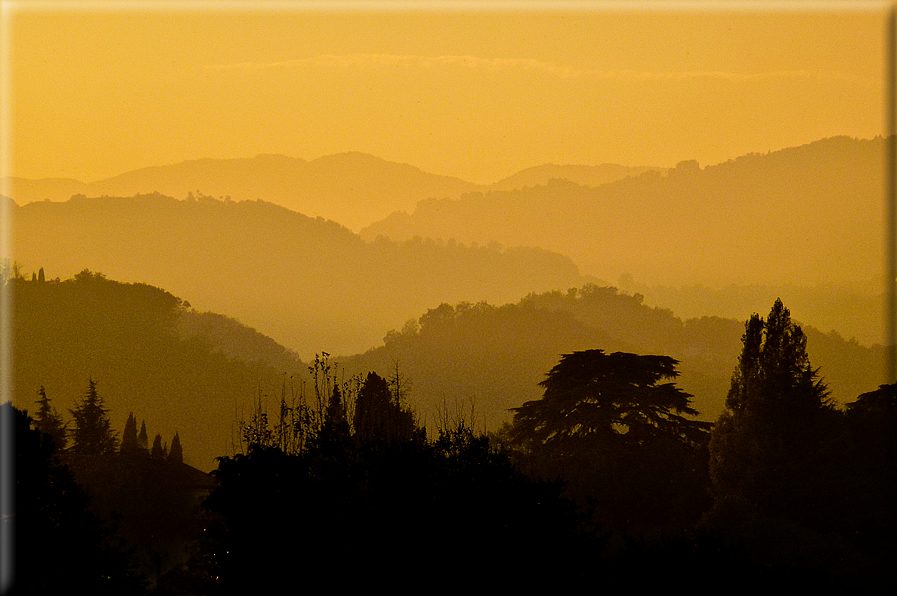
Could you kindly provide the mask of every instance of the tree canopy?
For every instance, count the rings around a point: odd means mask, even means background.
[[[671,357],[618,352],[607,354],[598,348],[564,355],[540,384],[544,389],[543,399],[526,402],[515,410],[514,421],[508,436],[512,445],[520,449],[520,457],[538,476],[564,479],[568,494],[581,504],[592,503],[596,517],[603,528],[624,533],[653,532],[662,528],[682,527],[694,521],[707,506],[706,485],[706,451],[709,423],[687,418],[698,413],[690,404],[690,395],[675,386],[677,361]]]
[[[403,408],[398,396],[391,389],[389,383],[375,372],[369,372],[360,388],[356,402],[353,420],[354,430],[357,438],[362,441],[378,440],[387,442],[411,438],[415,430],[414,417],[411,411]]]
[[[827,387],[819,377],[818,370],[811,367],[806,348],[807,340],[800,326],[791,321],[790,311],[777,298],[766,321],[756,313],[745,323],[745,332],[742,338],[743,347],[732,381],[726,404],[728,411],[738,414],[756,412],[764,415],[805,413],[821,409],[832,409]]]
[[[725,410],[714,426],[710,448],[710,471],[718,503],[733,499],[752,504],[765,514],[805,521],[809,524],[821,525],[820,519],[826,516],[825,494],[831,490],[825,479],[836,455],[833,439],[840,414],[831,403],[826,386],[808,359],[806,338],[800,327],[792,321],[789,310],[777,298],[766,320],[755,313],[746,321],[742,352],[733,374]]]
[[[698,412],[690,406],[691,395],[678,388],[672,380],[678,376],[676,369],[678,361],[668,356],[635,354],[619,352],[608,354],[598,348],[565,355],[540,384],[545,390],[542,399],[527,402],[513,410],[515,414],[511,440],[519,443],[560,444],[569,439],[591,439],[636,444],[657,436],[673,437],[684,442],[699,442],[709,428],[709,424],[688,419],[684,415],[694,416]]]

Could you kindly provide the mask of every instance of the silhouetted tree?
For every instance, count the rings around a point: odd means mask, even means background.
[[[806,335],[791,319],[789,310],[777,298],[766,321],[756,313],[746,322],[742,352],[733,375],[725,410],[718,420],[712,433],[710,471],[718,499],[734,498],[749,501],[768,514],[805,519],[813,515],[826,497],[819,481],[826,475],[821,472],[829,457],[839,415],[830,402],[826,386],[810,363],[806,348]]]
[[[338,386],[334,386],[325,413],[322,431],[322,438],[326,441],[338,441],[348,438],[350,430],[346,415],[346,408],[343,402],[341,393]]]
[[[154,459],[161,460],[165,459],[167,454],[165,449],[162,444],[162,439],[161,434],[157,434],[154,439],[150,455]]]
[[[132,412],[130,412],[123,431],[120,449],[120,454],[134,454],[140,451],[138,440],[138,436],[136,423],[136,419]]]
[[[303,453],[291,456],[276,448],[251,447],[249,453],[220,458],[214,475],[220,484],[205,502],[208,509],[221,517],[224,526],[195,561],[207,577],[218,578],[221,594],[272,592],[284,580],[277,570],[298,560],[323,577],[341,576],[344,588],[364,592],[388,587],[395,581],[392,569],[400,563],[403,582],[425,582],[449,568],[458,582],[499,581],[505,586],[577,583],[597,566],[585,532],[581,533],[573,505],[561,497],[559,485],[534,481],[518,472],[506,454],[491,448],[487,438],[462,427],[443,432],[437,441],[409,441],[378,445],[374,450],[349,442],[337,458],[332,443],[318,442]],[[421,531],[433,536],[423,547]],[[346,560],[350,561],[351,573],[346,573]]]
[[[168,460],[175,463],[183,463],[183,453],[181,444],[178,433],[176,431],[169,450]]]
[[[414,424],[413,413],[402,408],[398,396],[394,394],[386,380],[373,372],[369,372],[361,386],[356,400],[353,423],[356,438],[362,442],[378,440],[387,442],[410,439],[414,432]]]
[[[71,431],[72,444],[70,450],[73,454],[84,455],[109,454],[115,452],[117,440],[108,417],[108,410],[105,406],[103,400],[98,394],[96,388],[96,382],[90,379],[88,390],[76,405],[74,409],[69,410],[73,417],[73,427]]]
[[[688,419],[698,413],[690,405],[690,395],[668,380],[677,378],[676,360],[667,356],[641,355],[620,352],[609,354],[595,349],[565,354],[540,384],[545,390],[542,399],[527,402],[515,409],[514,422],[508,434],[511,444],[522,451],[523,462],[529,461],[536,473],[550,477],[559,476],[568,482],[568,491],[581,502],[597,498],[600,507],[599,518],[613,529],[629,532],[641,527],[656,528],[691,523],[709,505],[705,489],[706,451],[709,423]]]
[[[40,283],[45,283],[45,275],[43,267],[41,267],[38,272],[37,281]]]
[[[581,439],[593,439],[601,443],[636,444],[652,437],[671,437],[687,443],[704,441],[709,424],[685,418],[682,414],[693,416],[698,414],[690,405],[690,395],[670,382],[657,384],[664,379],[676,379],[678,361],[666,356],[645,356],[619,352],[607,355],[601,350],[595,349],[565,354],[540,385],[546,389],[542,399],[527,402],[514,410],[514,425],[510,436],[514,442],[527,444],[556,445],[562,449],[565,443]]]
[[[53,439],[56,449],[60,452],[64,451],[67,445],[66,436],[66,427],[57,411],[50,404],[50,400],[47,396],[44,388],[42,385],[38,392],[40,398],[37,402],[39,407],[35,417],[35,426],[39,431],[48,435]]]
[[[846,404],[846,419],[847,429],[844,451],[846,455],[842,470],[842,481],[849,489],[847,502],[843,509],[851,524],[846,529],[858,542],[860,546],[887,556],[892,560],[897,552],[897,454],[897,384],[881,385],[877,390],[862,394],[853,402]]]
[[[141,427],[140,432],[137,439],[138,446],[142,451],[148,452],[149,445],[148,442],[148,436],[146,428],[145,421],[141,421]]]

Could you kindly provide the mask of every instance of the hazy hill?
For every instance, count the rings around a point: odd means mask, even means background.
[[[522,242],[566,254],[586,273],[636,288],[651,303],[673,308],[678,314],[735,316],[760,293],[805,308],[807,322],[838,331],[869,344],[883,341],[881,284],[883,267],[884,141],[836,137],[763,155],[753,154],[702,169],[696,162],[684,162],[666,174],[651,172],[593,187],[555,179],[544,185],[515,190],[469,193],[461,197],[422,200],[412,213],[398,212],[360,231],[363,238],[383,236],[398,240],[415,236],[481,243],[495,241],[509,245]]]
[[[168,445],[177,431],[184,449],[185,462],[207,471],[214,468],[214,458],[228,453],[232,442],[237,440],[234,423],[260,393],[279,393],[284,373],[295,374],[305,373],[305,365],[281,346],[230,320],[210,313],[195,313],[169,292],[144,284],[126,284],[83,273],[64,281],[12,281],[15,298],[13,314],[14,373],[13,390],[17,406],[35,413],[39,387],[43,386],[53,405],[66,420],[72,420],[68,411],[85,392],[90,378],[97,382],[98,393],[104,398],[111,420],[120,437],[129,411],[146,424],[150,439],[159,432]],[[233,353],[253,353],[260,345],[265,348],[251,361],[234,358]],[[178,329],[183,322],[192,330],[186,334]],[[197,329],[196,320],[204,323]]]
[[[514,304],[495,306],[487,304],[443,304],[407,324],[402,331],[388,334],[382,346],[340,362],[352,374],[374,369],[388,375],[397,370],[410,381],[409,400],[430,428],[460,413],[471,419],[471,407],[476,424],[493,430],[512,417],[507,410],[542,395],[538,384],[564,353],[587,349],[669,355],[680,360],[679,386],[694,395],[693,403],[704,419],[713,420],[720,414],[741,347],[744,321],[714,317],[680,319],[667,309],[646,307],[640,295],[621,294],[613,287],[586,286],[578,290],[532,294]],[[835,398],[842,403],[852,401],[861,393],[878,387],[884,374],[883,349],[865,347],[834,334],[824,334],[811,327],[805,327],[811,363],[819,367]],[[765,316],[772,304],[756,308]]]
[[[587,165],[567,165],[545,164],[538,166],[530,167],[491,185],[485,190],[496,191],[503,191],[519,189],[529,186],[546,185],[550,179],[564,179],[585,186],[597,186],[650,171],[664,172],[663,168],[641,167],[633,167],[616,164],[603,164],[595,166]]]
[[[352,354],[377,344],[387,330],[443,301],[510,302],[529,292],[577,286],[585,281],[569,258],[539,249],[482,247],[419,240],[366,242],[337,223],[309,217],[263,201],[176,200],[159,194],[125,198],[74,198],[65,202],[35,202],[13,209],[15,256],[28,272],[44,266],[48,275],[66,277],[87,268],[121,281],[140,281],[189,297],[197,309],[225,313],[256,329],[307,358],[319,351]]]
[[[549,164],[530,168],[487,187],[456,178],[428,173],[410,165],[384,160],[358,151],[321,157],[310,161],[278,155],[264,155],[241,159],[197,159],[170,165],[143,168],[91,183],[68,179],[7,179],[9,194],[20,205],[35,201],[65,201],[77,194],[89,196],[132,196],[138,194],[160,193],[182,199],[190,193],[237,200],[264,200],[314,217],[319,216],[337,221],[355,231],[396,211],[411,210],[418,201],[433,197],[457,197],[475,190],[506,190],[545,183],[551,178],[564,178],[581,184],[594,185],[618,179],[650,169],[606,164],[598,166],[562,166]]]
[[[65,201],[75,194],[94,196],[129,196],[156,192],[183,199],[190,193],[244,200],[262,199],[306,214],[333,219],[355,230],[395,210],[411,208],[417,201],[432,196],[454,196],[480,187],[460,179],[427,173],[410,165],[387,161],[367,154],[352,152],[322,157],[311,161],[279,155],[263,155],[242,159],[203,159],[186,161],[171,165],[142,168],[110,178],[86,184],[71,180],[37,180],[11,179],[10,196],[20,204],[41,200]]]
[[[91,185],[74,179],[62,178],[29,179],[17,177],[2,178],[3,186],[12,198],[19,197],[17,203],[22,204],[29,202],[47,200],[56,201],[64,201],[77,194],[87,194]]]
[[[753,154],[701,169],[696,161],[683,162],[665,175],[654,171],[593,187],[557,180],[541,186],[514,190],[470,193],[458,198],[422,200],[411,214],[397,213],[362,230],[362,237],[373,238],[381,235],[398,240],[418,236],[480,243],[495,241],[508,245],[525,244],[538,246],[570,256],[586,273],[613,280],[625,273],[646,284],[809,284],[879,280],[882,271],[883,179],[884,141],[836,137],[763,155]]]

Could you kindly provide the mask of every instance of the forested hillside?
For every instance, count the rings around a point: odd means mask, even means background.
[[[238,442],[234,425],[261,391],[269,395],[281,387],[284,374],[305,374],[305,366],[285,349],[273,347],[270,339],[264,342],[276,357],[277,369],[269,362],[233,357],[257,348],[243,338],[258,338],[257,334],[232,322],[225,325],[208,324],[205,330],[193,328],[186,336],[178,332],[182,325],[217,316],[190,312],[184,301],[163,290],[143,284],[122,284],[86,270],[68,281],[10,279],[15,299],[13,322],[14,368],[14,393],[18,407],[35,412],[41,386],[63,418],[68,419],[68,410],[84,394],[91,379],[97,383],[97,392],[105,399],[114,429],[120,433],[130,412],[145,422],[151,433],[160,433],[168,444],[178,432],[184,451],[184,461],[206,471],[214,467],[214,458],[231,450],[231,440]]]
[[[15,296],[15,395],[27,407],[37,400],[41,385],[63,413],[93,378],[111,407],[113,424],[120,429],[130,411],[168,439],[179,431],[188,463],[210,470],[212,458],[232,448],[238,420],[247,420],[259,396],[272,409],[285,392],[309,391],[312,383],[307,364],[276,342],[230,317],[196,310],[168,292],[145,284],[123,284],[85,270],[70,280],[12,279]],[[461,413],[483,429],[495,430],[511,418],[509,410],[539,395],[538,384],[561,353],[589,349],[667,355],[680,361],[680,386],[694,396],[693,403],[703,419],[712,420],[721,412],[745,327],[739,321],[710,317],[682,320],[667,310],[645,306],[640,296],[619,293],[615,288],[590,285],[568,291],[531,294],[518,302],[496,306],[485,303],[441,304],[386,335],[382,344],[356,356],[335,359],[342,382],[374,370],[386,377],[400,376],[409,405],[431,426]],[[809,352],[839,403],[845,403],[881,384],[884,352],[806,327]]]
[[[679,361],[679,385],[694,396],[693,404],[704,420],[714,420],[722,410],[744,331],[743,322],[715,317],[680,319],[668,310],[644,305],[640,295],[620,294],[616,288],[591,285],[565,292],[534,293],[513,304],[498,306],[482,303],[443,304],[385,336],[384,345],[360,355],[340,361],[348,372],[362,372],[366,370],[398,371],[410,381],[409,398],[417,410],[431,422],[437,422],[440,416],[453,415],[459,407],[469,417],[473,407],[476,422],[491,430],[510,418],[509,409],[540,395],[538,384],[561,353],[587,349],[669,355]],[[870,348],[806,326],[809,352],[839,403],[845,403],[880,385],[884,372],[884,352],[880,347]]]

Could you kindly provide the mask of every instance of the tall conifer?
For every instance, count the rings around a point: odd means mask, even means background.
[[[90,379],[88,390],[71,412],[74,426],[71,432],[72,445],[69,452],[81,455],[92,455],[113,453],[116,448],[117,440],[108,417],[108,411],[101,396],[97,393],[96,382]]]
[[[67,445],[66,436],[66,427],[57,411],[50,404],[50,400],[47,396],[44,388],[42,385],[38,392],[40,399],[36,402],[40,405],[34,419],[36,429],[52,437],[57,452],[61,452],[65,450]]]

